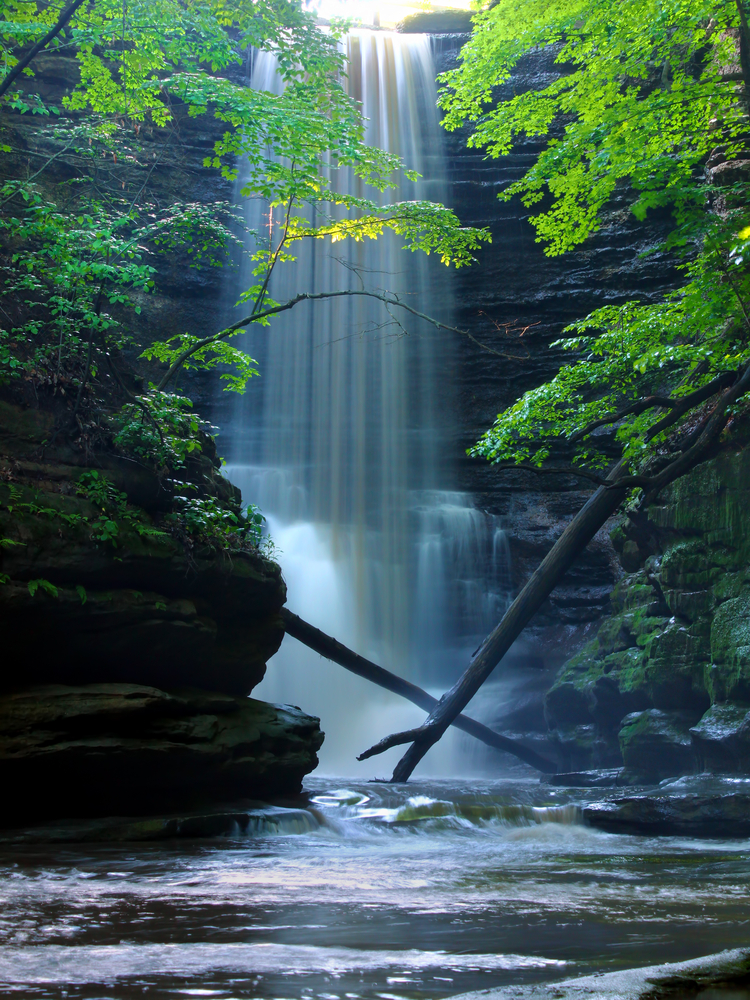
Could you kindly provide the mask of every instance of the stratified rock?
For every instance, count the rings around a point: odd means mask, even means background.
[[[626,716],[619,732],[619,741],[624,764],[631,777],[630,783],[641,780],[646,783],[694,772],[696,764],[689,728],[696,721],[693,714],[650,709],[642,712],[632,713]]]
[[[0,483],[0,623],[4,636],[4,655],[0,671],[0,691],[41,683],[125,682],[167,688],[191,686],[245,696],[263,679],[267,660],[277,651],[284,634],[279,612],[287,595],[279,566],[254,551],[220,552],[203,545],[188,546],[151,523],[147,504],[154,508],[159,481],[154,471],[134,461],[104,452],[89,457],[63,441],[54,447],[47,443],[54,426],[53,414],[0,400],[0,472],[7,481]],[[94,461],[100,474],[129,497],[131,518],[120,521],[115,539],[103,541],[94,528],[103,511],[79,492],[79,481],[88,461]],[[215,469],[218,465],[209,438],[194,470],[195,489],[216,497],[235,490]]]
[[[587,805],[584,809],[584,820],[593,826],[611,832],[653,835],[673,835],[728,838],[742,838],[750,836],[750,792],[729,792],[716,794],[689,794],[639,795],[619,798]]]
[[[690,731],[693,738],[696,753],[701,769],[715,772],[750,773],[750,705],[726,703],[714,705]]]
[[[303,808],[271,806],[259,802],[229,809],[216,808],[179,814],[128,818],[116,817],[54,821],[34,826],[0,831],[0,845],[102,842],[133,842],[162,840],[180,838],[202,838],[264,836],[279,834],[299,834],[313,831],[321,827],[321,819],[311,810]]]
[[[0,696],[0,768],[3,790],[3,825],[10,826],[45,817],[129,815],[249,797],[267,799],[300,791],[302,778],[317,766],[316,752],[324,740],[317,720],[290,706],[269,705],[256,700],[189,690],[170,694],[152,687],[125,684],[93,684],[76,687],[58,685],[39,687]]]

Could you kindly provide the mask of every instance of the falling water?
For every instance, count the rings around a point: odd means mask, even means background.
[[[450,490],[452,476],[449,426],[454,363],[451,337],[410,316],[393,317],[373,300],[353,298],[302,304],[265,330],[247,335],[247,350],[259,361],[262,374],[240,402],[224,446],[230,458],[228,475],[265,514],[287,583],[289,606],[312,623],[385,666],[437,690],[454,678],[505,604],[508,586],[506,537],[494,519],[477,510],[467,495]],[[403,179],[389,199],[446,201],[447,189],[429,36],[359,30],[347,35],[348,87],[366,117],[366,142],[397,154],[423,177],[416,184]],[[327,736],[321,760],[328,771],[363,773],[354,754],[390,731],[418,723],[424,713],[342,671],[287,638],[256,694],[270,700],[297,703],[320,716]],[[408,303],[445,321],[453,310],[450,274],[438,261],[403,251],[399,239],[388,233],[378,240],[348,245],[312,241],[298,252],[298,260],[273,274],[270,292],[280,302],[302,291],[366,287],[394,291]],[[255,53],[250,86],[279,93],[281,84],[272,55]],[[245,199],[246,224],[255,232],[274,224],[265,202]],[[427,765],[440,773],[456,772],[458,747],[448,739]],[[337,177],[334,185],[353,194],[370,194],[355,177]],[[377,762],[377,772],[389,767],[391,758]],[[242,276],[243,288],[253,283],[249,271]]]

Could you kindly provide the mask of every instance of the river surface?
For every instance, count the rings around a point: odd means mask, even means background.
[[[293,813],[279,832],[209,841],[180,841],[149,845],[70,845],[4,849],[0,861],[0,996],[87,998],[178,997],[412,1000],[451,996],[468,990],[546,980],[701,956],[750,942],[750,843],[627,836],[597,832],[579,823],[581,794],[552,789],[533,780],[412,782],[407,787],[318,778],[307,780],[311,813]]]

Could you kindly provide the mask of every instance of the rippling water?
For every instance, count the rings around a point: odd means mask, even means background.
[[[279,832],[218,840],[163,844],[6,849],[0,857],[0,996],[108,998],[201,996],[223,998],[380,998],[384,1000],[450,996],[464,991],[689,958],[749,944],[750,928],[748,841],[720,842],[610,835],[580,825],[579,797],[531,782],[412,782],[406,788],[317,779],[308,782],[311,813],[268,825]]]

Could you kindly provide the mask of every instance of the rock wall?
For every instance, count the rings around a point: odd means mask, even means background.
[[[493,243],[481,250],[479,263],[456,274],[457,324],[505,357],[483,352],[468,340],[459,341],[456,380],[455,452],[460,487],[475,496],[478,506],[502,518],[509,536],[515,588],[519,589],[590,494],[587,483],[570,477],[537,476],[531,473],[500,473],[484,460],[466,458],[465,452],[492,424],[497,414],[527,390],[554,376],[563,360],[563,353],[550,347],[566,324],[605,304],[635,299],[648,300],[660,297],[676,281],[672,260],[658,249],[668,220],[655,216],[645,225],[636,221],[623,194],[614,200],[599,232],[580,249],[557,258],[546,256],[528,219],[530,213],[518,199],[501,203],[496,195],[524,174],[541,148],[537,140],[518,140],[511,154],[499,160],[484,159],[483,152],[466,148],[467,132],[446,133],[445,144],[450,183],[450,202],[464,224],[489,227]],[[609,596],[619,572],[607,531],[602,531],[554,593],[528,631],[533,638],[535,655],[547,666],[558,667],[566,654],[583,642],[608,608]],[[521,60],[507,84],[497,90],[498,101],[519,92],[545,86],[562,74],[551,49]],[[452,68],[465,35],[442,35],[432,40],[439,72]]]
[[[702,771],[750,774],[750,522],[750,449],[740,440],[666,490],[657,503],[644,511],[633,510],[611,535],[626,574],[613,589],[611,613],[604,619],[595,638],[565,665],[545,699],[546,718],[567,770],[625,765],[624,781],[651,780]]]
[[[193,545],[154,525],[171,501],[153,471],[102,446],[92,453],[67,443],[53,408],[31,409],[3,399],[0,403],[0,619],[4,653],[0,670],[0,772],[3,776],[5,825],[50,816],[125,814],[254,796],[268,798],[300,791],[302,777],[317,765],[316,752],[323,740],[318,720],[288,706],[267,705],[246,697],[264,676],[266,660],[278,649],[284,633],[279,613],[287,595],[279,566],[253,551],[218,552],[205,545]],[[115,519],[117,533],[106,539],[97,527],[104,513],[80,486],[81,476],[93,467],[127,496],[131,518]],[[181,472],[198,494],[238,503],[236,492],[218,472],[218,462],[206,437],[203,452]]]

